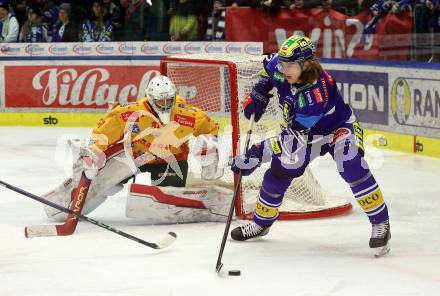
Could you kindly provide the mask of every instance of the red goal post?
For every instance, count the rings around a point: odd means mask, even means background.
[[[242,102],[259,77],[264,56],[258,56],[242,54],[193,54],[189,55],[173,56],[161,59],[160,68],[162,74],[168,76],[175,84],[179,94],[188,102],[204,110],[215,120],[219,123],[221,132],[220,145],[223,153],[229,154],[230,158],[234,157],[243,150],[246,132],[249,124],[242,114]],[[343,214],[351,210],[352,205],[343,199],[328,196],[317,181],[310,170],[307,168],[303,176],[294,180],[285,195],[280,211],[280,219],[299,219],[325,217]],[[265,171],[269,164],[264,164],[248,177],[244,177],[237,198],[235,207],[236,215],[240,218],[249,220],[252,216]],[[281,111],[278,106],[278,100],[272,98],[265,114],[259,122],[255,124],[251,143],[258,142],[268,137],[277,135],[280,131],[279,124],[281,117]],[[226,167],[224,176],[219,181],[212,184],[234,188],[238,178]],[[193,185],[198,184],[189,182]]]

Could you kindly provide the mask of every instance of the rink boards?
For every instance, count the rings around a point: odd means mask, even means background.
[[[105,113],[109,102],[133,102],[144,96],[144,90],[150,78],[158,73],[160,58],[171,49],[181,53],[186,51],[200,50],[204,51],[217,50],[228,52],[232,49],[243,53],[253,45],[225,43],[218,46],[210,43],[182,45],[148,43],[149,48],[158,48],[159,52],[149,56],[145,51],[141,55],[131,54],[97,52],[102,48],[97,43],[95,53],[75,52],[71,54],[46,56],[45,52],[36,56],[36,51],[28,53],[25,46],[22,51],[33,56],[13,56],[13,44],[0,54],[0,125],[9,126],[49,126],[53,127],[86,126],[93,126]],[[440,65],[433,64],[365,61],[342,59],[322,59],[324,67],[332,74],[344,99],[353,109],[366,132],[366,143],[376,147],[440,157],[440,102]],[[113,46],[115,50],[126,49],[126,45]]]

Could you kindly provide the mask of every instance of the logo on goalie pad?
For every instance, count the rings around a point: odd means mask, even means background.
[[[73,211],[75,212],[79,212],[82,207],[83,202],[85,195],[85,191],[86,191],[88,187],[86,186],[84,186],[79,189],[79,193],[76,199],[75,204]]]

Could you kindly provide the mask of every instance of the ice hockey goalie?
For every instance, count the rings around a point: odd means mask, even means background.
[[[204,111],[188,103],[176,93],[176,89],[171,80],[164,76],[156,76],[150,81],[146,90],[146,97],[137,102],[124,105],[117,105],[94,126],[90,141],[87,145],[81,145],[79,141],[71,141],[72,147],[78,156],[73,166],[72,176],[55,189],[44,195],[45,198],[79,213],[88,214],[105,201],[107,197],[119,192],[132,177],[142,172],[149,172],[151,176],[151,185],[133,183],[129,186],[126,212],[128,217],[141,218],[150,223],[161,223],[215,221],[225,220],[232,195],[229,189],[212,186],[191,188],[185,187],[188,172],[189,138],[196,137],[193,151],[201,161],[201,176],[208,181],[222,177],[224,168],[219,167],[219,158],[217,146],[218,126]],[[57,220],[75,219],[75,216],[69,217],[64,213],[49,207],[44,208],[48,216]]]

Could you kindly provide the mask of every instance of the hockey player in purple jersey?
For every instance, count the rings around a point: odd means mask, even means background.
[[[231,237],[235,240],[243,241],[248,239],[266,235],[269,229],[279,216],[278,211],[286,191],[293,179],[301,176],[310,161],[329,152],[335,161],[341,176],[350,187],[356,200],[368,217],[372,225],[372,233],[369,243],[370,248],[374,248],[377,256],[389,252],[390,227],[387,207],[379,187],[364,158],[363,133],[350,106],[345,103],[332,76],[323,69],[315,57],[315,46],[310,38],[294,35],[283,42],[277,54],[269,55],[263,63],[264,68],[260,78],[243,104],[245,118],[249,119],[253,113],[256,122],[261,118],[271,97],[270,91],[275,87],[279,96],[279,105],[282,110],[281,132],[279,136],[267,139],[250,147],[246,153],[237,157],[230,168],[236,173],[241,171],[243,176],[249,176],[262,162],[271,161],[270,167],[265,174],[254,213],[254,221],[231,230]]]

